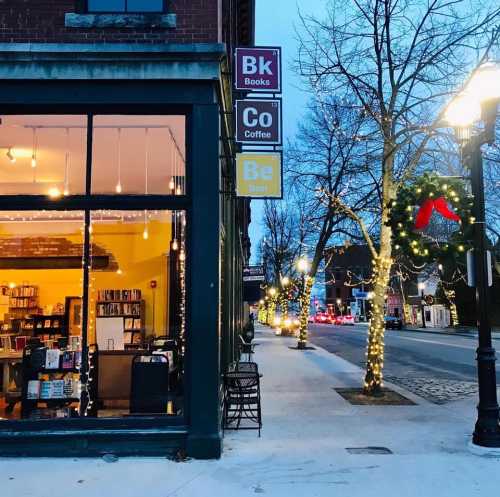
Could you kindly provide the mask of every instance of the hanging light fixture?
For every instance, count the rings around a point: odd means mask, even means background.
[[[144,163],[145,173],[145,194],[148,195],[148,180],[149,146],[149,129],[145,127],[145,159]],[[147,241],[149,237],[148,222],[148,211],[144,209],[144,222],[143,239]]]
[[[118,128],[118,177],[118,181],[115,190],[118,194],[122,193],[121,172],[121,128]]]
[[[175,145],[173,137],[171,133],[170,132],[171,144],[171,166],[173,174],[172,175],[169,183],[169,187],[171,194],[175,193],[175,183],[174,176],[175,172],[174,167],[174,151]]]
[[[16,158],[13,154],[12,147],[9,147],[7,152],[6,155],[9,160],[12,164],[16,163]]]
[[[32,146],[32,150],[31,165],[32,169],[37,167],[37,129],[33,127],[32,131],[33,137],[32,143],[33,142]]]
[[[178,167],[179,169],[178,162],[178,152],[176,148],[175,155],[175,170],[177,187],[176,188],[176,195],[181,195],[182,191],[180,185],[180,179],[178,173]]]
[[[143,238],[144,240],[148,240],[149,239],[148,220],[148,212],[146,209],[144,212],[144,221]]]
[[[64,182],[63,195],[65,196],[69,195],[69,180],[70,158],[70,132],[69,128],[66,128],[66,142],[65,163]]]

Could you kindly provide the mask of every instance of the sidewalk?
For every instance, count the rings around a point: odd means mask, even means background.
[[[406,326],[401,330],[402,332],[406,331],[426,333],[433,334],[450,335],[466,337],[471,338],[477,338],[478,334],[477,328],[465,327],[461,326],[456,328],[440,328],[428,327],[424,328],[410,325],[411,326]],[[492,331],[492,339],[500,339],[500,329],[494,328]]]
[[[3,497],[98,497],[109,495],[117,497],[242,497],[263,494],[274,497],[332,497],[336,496],[363,497],[429,497],[438,493],[444,497],[496,495],[500,486],[499,459],[471,455],[468,446],[475,416],[475,397],[441,406],[431,404],[397,387],[391,387],[419,404],[414,406],[352,406],[334,391],[333,387],[360,386],[363,371],[346,361],[321,349],[303,351],[291,350],[297,339],[276,336],[258,325],[255,340],[261,344],[256,350],[255,358],[263,375],[263,431],[260,440],[256,431],[228,432],[224,441],[224,455],[220,461],[191,461],[179,463],[159,458],[143,458],[121,459],[112,464],[100,459],[0,459],[0,488]],[[384,447],[391,450],[392,454],[379,455],[351,454],[345,448]]]

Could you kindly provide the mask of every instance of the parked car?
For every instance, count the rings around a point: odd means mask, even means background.
[[[351,315],[345,315],[343,316],[342,317],[342,324],[344,325],[348,325],[353,326],[355,323],[354,317]]]
[[[388,329],[395,329],[400,330],[403,328],[403,324],[401,319],[397,317],[393,316],[385,316],[384,321],[385,319],[385,328]]]
[[[342,316],[336,316],[333,320],[333,324],[338,325],[342,325],[343,323],[343,321]]]
[[[332,324],[332,317],[330,314],[323,312],[317,312],[314,317],[314,321],[315,323],[324,324]]]

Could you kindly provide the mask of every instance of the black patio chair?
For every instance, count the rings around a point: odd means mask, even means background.
[[[260,438],[262,423],[260,385],[260,376],[258,371],[230,371],[224,375],[224,395],[223,418],[223,433],[225,430],[252,429],[258,429],[258,433]]]

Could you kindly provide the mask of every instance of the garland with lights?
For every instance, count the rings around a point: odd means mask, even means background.
[[[393,233],[394,255],[404,255],[417,266],[447,258],[458,259],[472,246],[472,226],[475,221],[471,211],[473,203],[470,195],[466,190],[464,181],[456,178],[448,178],[426,173],[411,183],[400,188],[396,199],[392,202],[390,212],[388,224],[392,227]],[[439,236],[432,236],[432,221],[435,216],[444,218],[456,224],[456,229],[446,240]]]

